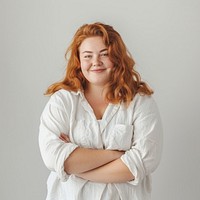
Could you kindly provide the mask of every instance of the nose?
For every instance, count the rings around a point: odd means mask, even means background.
[[[101,66],[103,64],[102,61],[101,61],[99,56],[94,56],[93,61],[93,66]]]

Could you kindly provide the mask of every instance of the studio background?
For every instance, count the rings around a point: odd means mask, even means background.
[[[200,144],[200,133],[199,129],[200,119],[200,81],[199,77],[200,71],[200,0],[153,0],[149,1],[133,0],[103,0],[99,1],[89,0],[0,0],[0,128],[0,199],[5,200],[44,200],[46,195],[46,182],[49,172],[44,165],[41,158],[38,145],[38,135],[39,119],[44,106],[48,100],[43,94],[49,85],[62,78],[65,71],[65,61],[64,56],[66,49],[78,27],[85,23],[89,23],[98,21],[110,24],[120,33],[136,62],[137,69],[144,80],[152,86],[155,92],[154,96],[160,109],[164,130],[164,144],[162,160],[160,166],[153,175],[153,187],[152,200],[198,200],[200,196]]]

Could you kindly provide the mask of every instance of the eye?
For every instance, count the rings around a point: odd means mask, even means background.
[[[108,53],[106,51],[105,53],[101,53],[100,56],[103,57],[107,57],[108,55]]]
[[[88,59],[93,57],[91,56],[93,55],[84,55],[84,58]]]

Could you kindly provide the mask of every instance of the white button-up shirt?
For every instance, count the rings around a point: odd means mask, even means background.
[[[53,94],[45,107],[41,116],[41,120],[39,134],[39,143],[41,154],[45,164],[51,171],[50,175],[47,182],[48,189],[47,200],[119,200],[149,200],[151,192],[151,173],[155,170],[159,163],[161,155],[162,145],[162,128],[159,113],[155,102],[151,96],[142,96],[137,94],[127,108],[124,104],[115,105],[111,104],[108,105],[101,121],[97,120],[92,109],[81,92],[71,92],[62,89]],[[79,178],[74,175],[68,175],[64,170],[64,162],[68,157],[78,146],[88,148],[118,150],[127,151],[120,158],[136,178],[132,181],[121,183],[106,184],[93,182]],[[69,134],[71,143],[66,143],[59,139],[60,132]]]

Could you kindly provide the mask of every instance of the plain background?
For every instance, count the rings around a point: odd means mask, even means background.
[[[48,99],[42,95],[50,84],[62,78],[65,71],[65,61],[64,57],[65,51],[73,35],[81,24],[99,21],[110,24],[120,33],[137,64],[137,70],[141,73],[143,80],[147,81],[154,89],[155,96],[162,118],[164,130],[164,145],[162,161],[159,167],[153,175],[153,187],[152,200],[200,200],[200,133],[199,129],[200,121],[200,81],[199,77],[200,71],[200,0],[153,0],[149,1],[133,0],[103,0],[99,1],[87,0],[0,0],[0,125],[0,199],[5,200],[44,200],[46,195],[46,182],[49,172],[42,162],[38,146],[38,129],[40,115]]]

